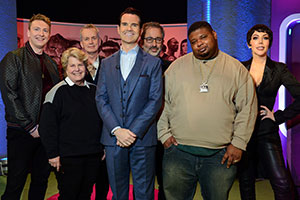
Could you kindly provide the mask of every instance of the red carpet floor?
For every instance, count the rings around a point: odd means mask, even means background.
[[[132,196],[133,190],[133,185],[130,185],[129,194],[129,200],[133,200],[133,194]],[[47,199],[48,200],[57,200],[59,195],[60,194],[56,194]],[[109,190],[107,197],[107,200],[111,200],[112,198],[112,193],[110,187]],[[159,190],[155,189],[154,200],[158,200],[158,191]],[[93,192],[91,196],[91,200],[95,200],[95,188],[94,186]]]

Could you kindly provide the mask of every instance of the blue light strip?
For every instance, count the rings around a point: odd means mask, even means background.
[[[211,21],[211,0],[207,0],[206,7],[206,19],[209,24]]]

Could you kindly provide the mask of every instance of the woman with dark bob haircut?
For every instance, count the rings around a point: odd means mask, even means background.
[[[255,199],[255,179],[257,176],[256,172],[257,166],[261,166],[258,171],[270,180],[274,195],[276,200],[291,200],[296,198],[295,195],[293,183],[289,172],[285,165],[283,157],[280,137],[278,132],[280,124],[285,122],[300,113],[300,84],[288,69],[285,64],[273,61],[268,57],[267,53],[272,44],[273,34],[268,26],[261,24],[257,24],[250,29],[247,34],[247,44],[252,52],[252,58],[242,64],[248,69],[255,83],[258,101],[259,115],[258,115],[254,131],[240,164],[239,169],[240,177],[239,179],[241,200],[251,200]],[[278,90],[281,85],[284,85],[285,87],[294,98],[294,102],[285,109],[274,112],[273,108]]]

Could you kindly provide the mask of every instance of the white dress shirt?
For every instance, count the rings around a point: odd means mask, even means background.
[[[120,67],[122,76],[125,81],[130,73],[135,63],[137,54],[139,49],[138,45],[135,46],[135,47],[128,52],[123,51],[122,47],[121,46],[120,61]]]

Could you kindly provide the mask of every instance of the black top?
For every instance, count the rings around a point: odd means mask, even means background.
[[[262,81],[259,86],[256,87],[256,91],[258,100],[258,109],[260,110],[261,104],[269,108],[267,109],[273,110],[273,108],[279,88],[282,84],[287,89],[294,99],[293,103],[287,106],[283,111],[279,110],[274,113],[275,122],[270,119],[261,120],[261,116],[258,115],[254,131],[253,136],[266,134],[271,133],[278,130],[278,125],[294,117],[300,113],[300,84],[293,75],[288,69],[285,64],[273,61],[268,56],[263,76]],[[245,67],[250,70],[252,59],[245,62],[242,62]]]
[[[162,63],[161,61],[162,64],[161,65],[163,74],[166,70],[167,70],[169,66],[172,62],[161,58]]]
[[[86,86],[78,86],[73,83],[67,78],[55,86],[47,93],[41,116],[39,131],[41,138],[47,152],[48,158],[53,158],[59,156],[63,157],[68,156],[74,156],[92,154],[101,152],[102,148],[100,141],[102,122],[98,114],[95,101],[96,86],[93,84],[85,82]]]

